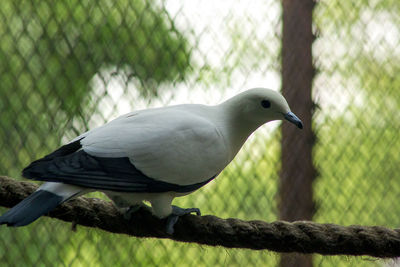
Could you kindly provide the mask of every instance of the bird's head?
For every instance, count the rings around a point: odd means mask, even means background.
[[[231,107],[236,108],[236,114],[243,120],[249,121],[259,125],[261,125],[267,122],[275,120],[286,120],[294,124],[299,128],[302,129],[303,125],[301,121],[291,110],[285,98],[278,92],[270,89],[260,88],[253,88],[255,89],[250,89],[234,97],[227,101]]]

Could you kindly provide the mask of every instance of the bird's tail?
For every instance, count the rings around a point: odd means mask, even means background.
[[[0,217],[0,224],[6,224],[9,226],[24,226],[34,221],[41,216],[51,211],[63,201],[62,197],[56,194],[43,190],[38,190],[23,200]]]
[[[9,226],[24,226],[29,224],[37,219],[41,216],[46,214],[51,211],[63,202],[71,198],[79,195],[83,192],[82,188],[76,187],[75,186],[57,183],[44,183],[39,189],[12,208],[0,217],[0,224],[6,224]]]

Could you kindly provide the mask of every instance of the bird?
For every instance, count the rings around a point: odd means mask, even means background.
[[[150,208],[144,202],[150,202],[152,214],[161,219],[166,219],[166,233],[173,235],[174,226],[180,217],[186,214],[194,213],[201,215],[200,208],[182,208],[171,204],[173,199],[192,193],[215,179],[234,158],[250,135],[263,124],[276,120],[287,120],[302,130],[304,124],[291,110],[285,98],[277,91],[264,88],[253,88],[240,93],[217,105],[185,104],[134,111],[121,116],[103,125],[83,133],[51,153],[33,162],[22,171],[23,177],[44,182],[37,190],[0,217],[0,223],[15,227],[28,225],[43,215],[48,213],[62,203],[90,192],[100,191],[113,201],[118,208],[124,211],[127,218],[143,206]]]

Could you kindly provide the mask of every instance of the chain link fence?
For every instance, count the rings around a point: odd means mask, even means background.
[[[280,89],[282,6],[280,1],[158,1],[128,0],[71,1],[3,0],[0,9],[0,151],[0,173],[21,180],[20,170],[33,160],[43,156],[79,134],[131,110],[183,103],[216,104],[242,90],[254,87]],[[400,209],[396,204],[400,194],[399,165],[400,97],[400,2],[393,0],[369,1],[333,1],[318,1],[313,13],[315,40],[313,46],[313,60],[317,71],[313,87],[313,98],[317,105],[312,122],[318,140],[313,148],[313,162],[319,174],[313,185],[313,191],[316,210],[314,221],[347,225],[354,224],[399,227]],[[137,239],[80,227],[73,233],[70,224],[43,217],[29,226],[16,229],[0,227],[0,263],[9,266],[180,266],[244,266],[279,265],[279,255],[272,252],[217,248],[178,243],[169,240]],[[277,195],[280,170],[280,139],[279,123],[272,122],[253,134],[233,163],[215,180],[195,193],[175,201],[179,207],[200,207],[203,214],[270,221],[278,219]],[[316,255],[313,259],[314,266],[338,266],[345,265],[380,266],[393,263],[386,261],[370,261],[364,258],[324,257]]]

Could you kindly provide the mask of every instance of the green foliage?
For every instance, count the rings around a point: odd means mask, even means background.
[[[49,1],[5,0],[0,7],[0,15],[2,22],[0,26],[0,75],[2,79],[0,86],[0,113],[2,114],[0,146],[4,154],[13,155],[15,150],[20,150],[18,158],[0,159],[0,172],[4,174],[17,175],[12,170],[21,168],[20,162],[27,163],[31,160],[56,147],[65,133],[65,129],[71,125],[73,117],[79,114],[91,114],[85,107],[90,106],[88,102],[98,102],[91,94],[92,89],[90,82],[94,75],[104,70],[114,69],[140,81],[138,89],[144,97],[157,96],[156,88],[160,83],[182,81],[187,73],[190,60],[190,54],[187,41],[176,28],[164,9],[146,1],[138,0],[130,1],[124,0],[113,3],[105,0],[97,1]],[[88,119],[82,116],[84,125]]]
[[[319,26],[324,29],[324,32],[335,32],[338,34],[345,32],[350,33],[349,30],[355,25],[361,22],[365,25],[362,19],[365,18],[369,21],[373,20],[375,15],[380,12],[384,12],[388,14],[398,15],[400,11],[400,2],[396,0],[376,0],[372,1],[366,0],[350,0],[346,1],[334,0],[329,1],[320,1],[316,6],[314,14],[314,20],[317,24]],[[350,39],[348,38],[341,41],[347,42]]]
[[[334,223],[344,225],[380,225],[388,227],[398,228],[400,207],[393,204],[400,194],[400,182],[398,175],[400,173],[399,158],[400,143],[398,137],[400,124],[383,118],[374,110],[368,112],[361,108],[354,108],[348,111],[352,116],[345,116],[335,119],[326,119],[320,126],[318,131],[319,141],[315,149],[315,163],[320,173],[319,177],[314,185],[315,200],[317,204],[317,212],[314,218],[317,222],[326,223]],[[357,265],[362,262],[363,266],[374,266],[381,262],[365,261],[360,258],[351,259],[343,257],[334,257],[328,258],[317,255],[314,260],[319,263],[324,262],[326,266],[350,265],[349,261],[357,261]]]
[[[343,98],[333,102],[338,105],[317,113],[315,127],[318,137],[318,142],[314,150],[315,155],[314,160],[320,175],[314,186],[314,192],[317,205],[316,221],[334,223],[345,225],[357,224],[362,225],[381,225],[398,228],[400,209],[393,204],[400,194],[400,181],[398,176],[400,172],[399,159],[400,144],[398,136],[400,128],[398,112],[400,105],[400,80],[397,74],[400,70],[400,56],[398,52],[400,37],[397,29],[400,22],[399,12],[400,2],[391,0],[375,1],[336,1],[320,2],[314,13],[316,28],[321,29],[321,34],[317,40],[315,50],[319,52],[319,62],[320,74],[316,80],[323,80],[322,87],[316,86],[315,92],[331,90],[334,96]],[[339,257],[328,258],[316,256],[313,261],[324,266],[335,266],[359,264],[366,266],[379,265],[383,262],[363,261],[359,258],[353,259],[356,263],[349,264],[349,258]],[[339,105],[344,98],[348,103],[345,107]],[[340,88],[333,86],[338,84]]]
[[[317,182],[315,186],[316,199],[319,207],[316,219],[325,222],[334,222],[339,224],[384,225],[390,227],[397,227],[400,207],[394,206],[391,200],[396,199],[400,192],[400,182],[397,178],[400,169],[398,165],[400,144],[397,137],[400,124],[381,123],[379,116],[360,116],[362,109],[355,108],[353,117],[338,119],[326,122],[325,126],[319,131],[320,140],[315,152],[316,163],[321,173],[321,177]],[[360,129],[369,129],[366,132]],[[354,129],[351,133],[348,129]]]

